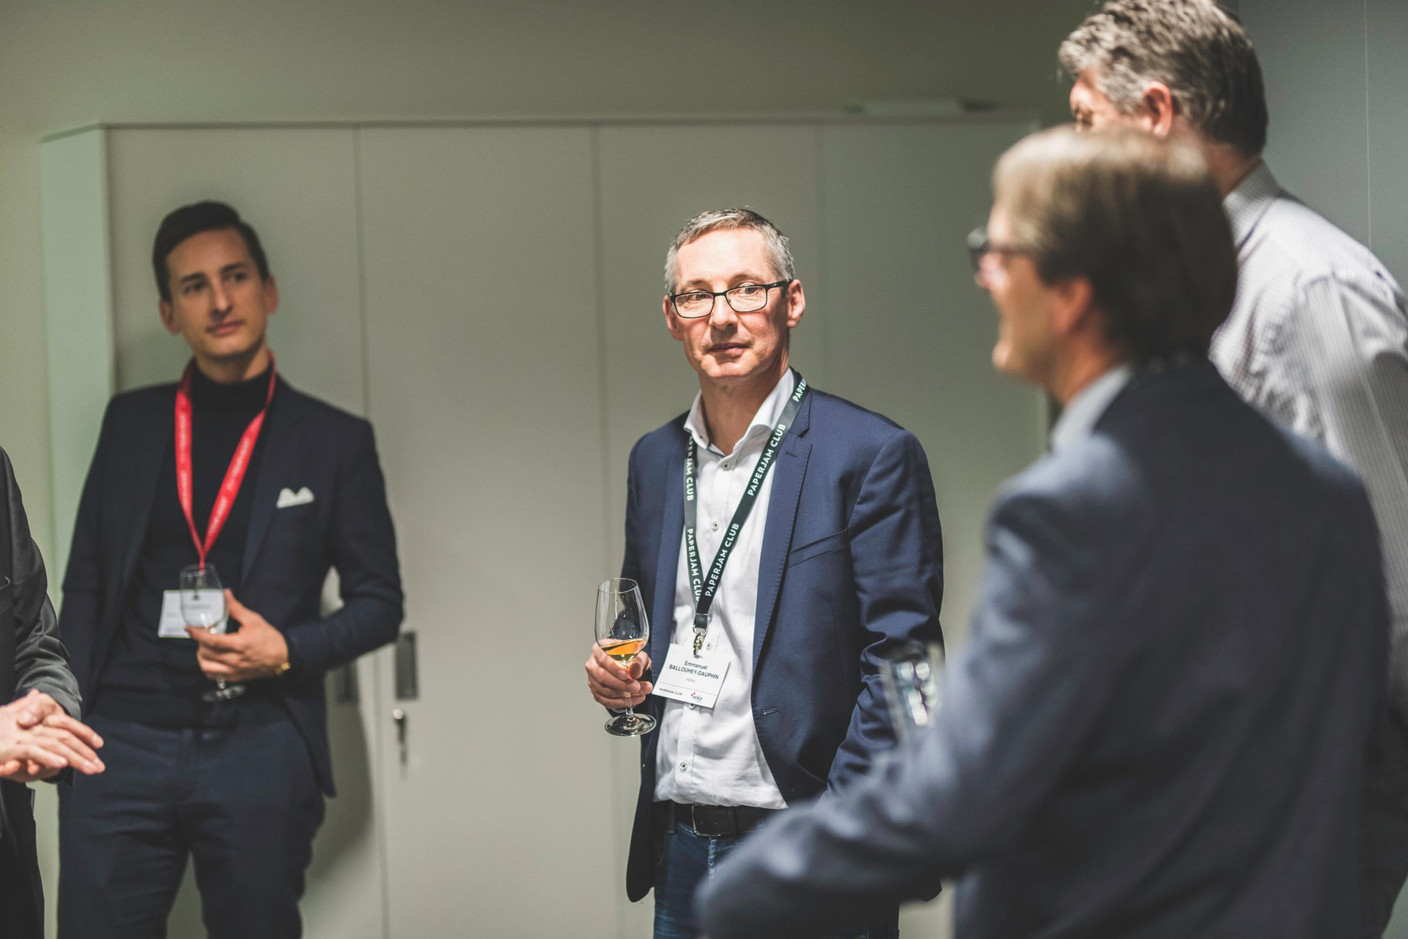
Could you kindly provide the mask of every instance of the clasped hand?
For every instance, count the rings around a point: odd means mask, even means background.
[[[240,623],[238,631],[231,633],[214,633],[203,627],[188,626],[185,632],[198,643],[197,661],[204,674],[214,680],[238,682],[275,675],[288,659],[288,647],[284,635],[259,614],[243,606],[227,588],[224,592],[229,615]]]
[[[32,689],[27,695],[0,708],[0,779],[21,782],[48,779],[69,767],[87,775],[99,774],[106,768],[95,751],[103,745],[101,737],[93,730],[67,714],[51,696]]]
[[[590,693],[599,704],[611,709],[619,709],[640,705],[654,688],[652,682],[639,680],[650,667],[650,658],[642,651],[628,665],[623,665],[610,658],[600,647],[594,645],[585,666]]]

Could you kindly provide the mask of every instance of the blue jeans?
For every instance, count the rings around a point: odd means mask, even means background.
[[[694,913],[694,898],[696,890],[715,869],[746,837],[726,836],[713,837],[697,835],[686,823],[675,823],[671,827],[655,872],[654,939],[697,939],[698,929]],[[853,928],[827,934],[816,939],[898,939],[898,910],[891,910],[888,915],[864,928]]]
[[[205,926],[211,939],[293,939],[302,933],[298,907],[315,832],[323,819],[324,804],[302,736],[289,719],[219,728],[162,728],[97,716],[90,723],[104,738],[105,773],[90,777],[75,775],[71,786],[60,786],[60,856],[58,934],[65,939],[147,939],[166,936],[166,922],[189,856],[194,862]]]

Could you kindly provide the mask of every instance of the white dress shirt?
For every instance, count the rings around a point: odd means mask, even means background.
[[[708,709],[667,699],[658,732],[655,799],[695,804],[784,808],[786,804],[762,753],[752,713],[753,644],[761,551],[775,469],[767,474],[722,574],[712,606],[704,650],[725,656],[730,666],[715,708]],[[746,432],[728,455],[709,442],[701,397],[697,395],[684,426],[697,445],[697,541],[701,566],[706,575],[768,439],[795,388],[794,373],[789,369],[759,408]],[[672,644],[679,654],[688,654],[693,642],[694,603],[682,531],[676,582]]]

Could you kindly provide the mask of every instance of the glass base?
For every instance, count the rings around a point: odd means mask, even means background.
[[[636,736],[648,733],[656,729],[657,723],[653,716],[622,712],[615,715],[605,723],[605,728],[608,733],[618,736]]]
[[[241,684],[230,684],[218,683],[216,688],[202,694],[202,699],[209,702],[233,700],[245,693],[245,686]]]

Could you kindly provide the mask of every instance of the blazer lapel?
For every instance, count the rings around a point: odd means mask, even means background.
[[[772,468],[773,478],[758,575],[758,596],[754,627],[753,660],[755,669],[771,625],[791,542],[811,446],[804,438],[809,429],[812,398],[807,396]]]
[[[247,579],[276,510],[278,492],[293,481],[304,451],[299,444],[297,430],[300,423],[296,399],[289,393],[291,389],[280,379],[276,388],[274,403],[271,407],[262,433],[264,437],[249,529],[242,561],[240,579],[241,585]]]
[[[654,578],[655,588],[652,606],[652,634],[650,650],[652,662],[663,662],[673,634],[674,601],[681,540],[684,525],[683,488],[684,459],[687,436],[682,430],[678,444],[667,460],[663,482],[665,495]]]

